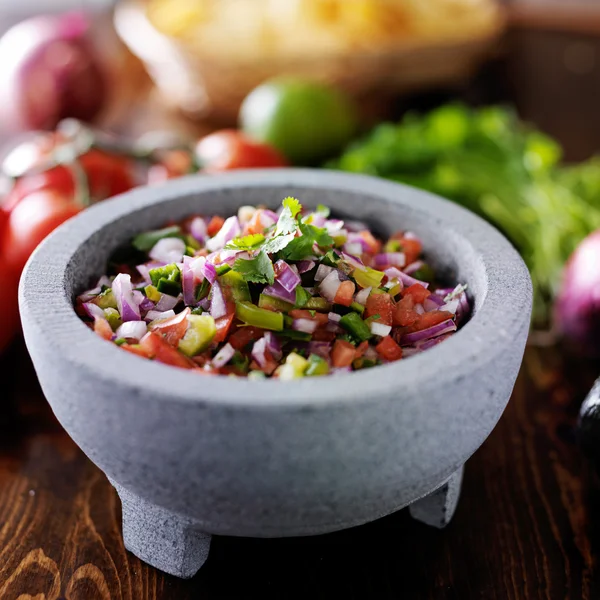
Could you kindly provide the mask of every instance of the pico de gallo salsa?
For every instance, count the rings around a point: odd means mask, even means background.
[[[102,276],[95,287],[77,297],[76,311],[100,337],[138,356],[205,374],[289,379],[349,372],[399,360],[421,352],[447,339],[469,316],[470,308],[464,284],[451,288],[436,285],[432,268],[423,259],[421,241],[412,232],[398,232],[382,243],[363,222],[331,218],[329,209],[323,206],[307,211],[296,198],[285,198],[278,213],[262,207],[243,206],[230,218],[195,216],[137,236],[111,258],[109,275]]]

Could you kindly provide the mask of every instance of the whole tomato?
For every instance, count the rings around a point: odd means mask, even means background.
[[[195,151],[197,160],[202,170],[206,172],[217,172],[235,169],[252,168],[284,167],[288,164],[284,157],[275,149],[266,144],[254,142],[237,130],[221,130],[204,137],[197,143]]]
[[[19,328],[18,299],[18,277],[14,272],[3,265],[1,268],[2,288],[2,293],[0,293],[0,353],[9,345]]]
[[[65,221],[78,213],[83,209],[83,205],[74,201],[72,197],[57,189],[49,188],[35,191],[24,197],[14,206],[9,214],[0,250],[4,265],[13,272],[20,274],[28,259],[39,243],[57,227]]]

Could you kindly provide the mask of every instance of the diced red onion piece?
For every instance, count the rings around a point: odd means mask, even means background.
[[[108,276],[104,275],[99,278],[99,279],[96,285],[98,288],[102,288],[104,286],[110,288],[112,284],[111,280]]]
[[[89,302],[82,303],[82,305],[88,316],[93,319],[97,317],[98,318],[105,318],[105,314],[103,310],[97,305],[93,303]]]
[[[360,258],[351,253],[345,251],[341,253],[346,262],[353,267],[358,268],[364,269],[364,264]],[[361,251],[357,252],[361,254]]]
[[[421,315],[425,313],[426,312],[422,304],[419,303],[414,306],[414,310],[417,314]]]
[[[316,330],[318,326],[318,322],[313,320],[300,318],[301,319],[295,319],[292,324],[292,329],[306,333],[312,334]]]
[[[339,323],[341,319],[341,315],[340,315],[336,313],[330,312],[329,311],[328,316],[329,321],[336,323]]]
[[[343,229],[344,225],[344,221],[337,219],[330,219],[326,220],[324,226],[328,233],[333,234],[331,233],[338,234]]]
[[[321,341],[311,341],[308,345],[308,349],[309,353],[314,354],[321,357],[330,362],[331,344],[327,342]]]
[[[449,312],[453,314],[456,314],[458,308],[460,303],[459,299],[453,299],[446,303],[442,306],[441,305],[440,310]]]
[[[453,291],[453,288],[440,288],[434,291],[435,294],[442,297],[442,299],[447,296],[447,295]]]
[[[78,298],[81,302],[85,303],[91,300],[101,293],[101,287],[97,287],[86,291],[80,295],[79,294]]]
[[[136,266],[137,271],[138,271],[146,283],[150,283],[151,279],[149,274],[149,270],[160,267],[165,266],[166,263],[161,261],[162,262],[153,261],[155,262],[151,262],[142,264]]]
[[[182,283],[183,299],[186,306],[191,306],[195,304],[195,279],[194,272],[191,267],[193,260],[190,256],[183,256]]]
[[[384,253],[375,255],[374,262],[375,266],[381,267],[386,265],[390,265],[402,268],[405,266],[406,261],[404,253],[398,252],[393,252],[391,253]]]
[[[399,285],[400,287],[400,291],[404,288],[403,283],[397,279],[387,279],[389,280],[385,283],[383,287],[389,290]]]
[[[297,286],[301,283],[301,279],[298,273],[294,272],[294,271],[289,264],[282,260],[278,260],[274,265],[274,270],[276,274],[276,281],[288,292],[293,292]]]
[[[155,309],[160,312],[170,310],[175,308],[180,300],[178,297],[174,297],[166,294],[162,294],[160,300],[156,304]]]
[[[251,353],[252,357],[261,368],[263,368],[266,366],[267,360],[265,353],[267,349],[268,343],[267,339],[264,336],[254,343]]]
[[[181,262],[186,249],[185,242],[178,238],[169,237],[171,238],[164,238],[158,241],[148,254],[151,259],[158,261],[163,261],[168,264]]]
[[[280,299],[291,304],[295,304],[296,298],[295,292],[289,292],[276,280],[274,284],[265,288],[262,293],[268,296]]]
[[[467,288],[467,286],[466,285],[458,284],[448,295],[444,297],[444,301],[447,302],[455,298],[461,297],[459,296],[464,293]]]
[[[260,218],[261,224],[265,229],[277,223],[278,219],[278,214],[270,210],[266,209],[261,212]]]
[[[218,233],[206,242],[206,248],[212,252],[222,248],[234,238],[240,235],[241,229],[237,216],[232,216],[227,219]]]
[[[408,265],[403,269],[406,274],[411,275],[422,267],[423,267],[424,263],[423,261],[419,260],[418,260]]]
[[[346,242],[343,247],[343,251],[351,255],[358,255],[362,254],[363,250],[362,244],[358,242]]]
[[[137,290],[133,290],[132,294],[135,302],[138,306],[143,302],[146,297],[144,295],[141,291]]]
[[[406,239],[416,240],[417,241],[421,242],[420,238],[413,232],[409,231],[405,232],[403,237]]]
[[[425,311],[426,312],[430,312],[436,310],[437,310],[441,307],[436,302],[431,299],[431,297],[429,297],[424,300],[422,305]]]
[[[422,351],[420,348],[410,347],[403,347],[402,350],[402,357],[405,358],[418,354]]]
[[[358,254],[362,254],[362,252],[367,252],[371,250],[368,243],[359,232],[350,232],[347,237],[347,243],[357,243],[361,245],[362,251]]]
[[[370,229],[369,228],[364,222],[354,220],[352,221],[346,221],[345,224],[346,228],[350,232],[354,233],[366,230]]]
[[[233,357],[235,353],[235,349],[228,343],[223,346],[211,361],[214,367],[220,368],[226,365]]]
[[[391,326],[376,322],[371,322],[370,327],[371,333],[374,335],[383,337],[388,336],[391,331]]]
[[[145,322],[141,321],[131,321],[123,323],[117,330],[116,333],[116,338],[121,338],[130,339],[138,341],[147,333],[147,326]]]
[[[149,310],[145,317],[145,321],[150,322],[157,320],[161,320],[171,318],[175,316],[175,312],[172,310],[163,311],[153,310]]]
[[[217,277],[217,273],[215,265],[207,261],[205,261],[199,268],[203,275],[208,280],[211,285],[216,281]]]
[[[366,305],[369,296],[372,289],[372,287],[368,287],[363,289],[355,295],[355,302],[364,306]]]
[[[430,287],[428,282],[421,281],[414,278],[394,267],[390,267],[384,271],[385,273],[390,279],[395,278],[399,279],[406,287],[408,287],[414,284],[419,284],[426,288]]]
[[[112,288],[120,315],[123,322],[134,321],[139,321],[141,318],[139,307],[134,298],[131,282],[131,276],[120,272],[115,278],[112,285]]]
[[[440,343],[449,337],[450,337],[450,334],[445,334],[434,338],[418,342],[414,345],[421,350],[425,350],[430,348]]]
[[[210,307],[210,297],[208,296],[200,300],[197,304],[197,306],[208,312]]]
[[[311,219],[310,224],[318,228],[323,228],[325,224],[326,220],[326,219],[323,214],[317,213],[312,213],[311,215]]]
[[[443,298],[438,295],[434,293],[433,293],[426,299],[434,303],[439,307],[443,306],[444,302]]]
[[[319,285],[319,294],[327,300],[332,303],[333,303],[341,283],[338,271],[334,270],[327,275],[327,276]]]
[[[203,218],[199,217],[195,217],[190,224],[190,233],[192,237],[200,243],[203,244],[205,243],[207,236],[207,225]]]
[[[323,281],[330,273],[334,271],[334,268],[331,267],[323,264],[320,264],[315,275],[315,281],[318,282]]]
[[[225,316],[227,313],[227,309],[224,295],[220,285],[216,280],[211,289],[211,295],[210,314],[215,320]]]
[[[340,334],[345,332],[337,323],[330,321],[325,327],[326,331],[337,334]]]
[[[145,312],[152,310],[155,308],[155,303],[150,300],[149,298],[145,297],[139,305],[140,311]]]
[[[304,261],[300,261],[297,265],[298,271],[301,274],[305,273],[311,270],[315,267],[315,262],[312,260],[302,260]]]
[[[267,348],[272,355],[275,360],[280,360],[282,356],[282,351],[281,344],[278,338],[271,332],[267,331],[262,339],[266,339]]]
[[[448,319],[448,320],[423,330],[416,332],[402,335],[401,344],[413,344],[419,341],[429,339],[450,332],[456,331],[456,325],[452,319]]]

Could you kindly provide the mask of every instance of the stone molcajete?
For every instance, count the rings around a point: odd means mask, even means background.
[[[104,471],[122,498],[125,546],[143,560],[178,577],[191,577],[207,559],[211,535],[274,537],[313,535],[360,525],[410,505],[413,517],[440,528],[450,520],[458,499],[463,465],[491,432],[509,399],[522,358],[530,321],[531,289],[528,273],[518,254],[495,229],[462,208],[421,191],[367,177],[310,170],[268,170],[186,178],[157,187],[139,189],[85,211],[52,234],[33,255],[22,278],[20,292],[21,312],[26,341],[44,392],[60,422],[85,453]],[[432,265],[450,281],[467,281],[474,306],[473,317],[456,335],[423,353],[392,364],[345,375],[284,382],[202,376],[148,361],[119,350],[91,332],[73,311],[72,299],[105,270],[107,258],[114,248],[137,233],[193,213],[231,215],[242,205],[266,204],[275,208],[288,194],[298,197],[305,206],[328,205],[341,217],[363,220],[384,235],[400,229],[418,232]]]

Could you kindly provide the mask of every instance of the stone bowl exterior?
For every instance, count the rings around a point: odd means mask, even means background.
[[[529,327],[532,300],[529,274],[517,252],[501,234],[478,217],[455,204],[422,191],[369,177],[317,170],[275,169],[183,178],[158,186],[138,189],[88,209],[59,228],[33,253],[20,284],[20,306],[25,339],[43,390],[61,424],[92,461],[104,470],[123,500],[126,547],[155,566],[184,578],[193,575],[206,559],[211,534],[260,537],[304,536],[334,531],[368,522],[413,504],[413,517],[441,526],[449,519],[458,495],[462,465],[490,434],[509,400],[522,359]],[[471,320],[454,336],[424,353],[387,365],[346,375],[281,382],[202,376],[139,358],[104,342],[82,323],[73,310],[73,299],[103,273],[110,252],[137,233],[193,213],[231,215],[242,205],[265,204],[274,208],[288,195],[297,196],[305,206],[328,205],[338,216],[367,221],[382,236],[400,229],[417,232],[432,263],[449,281],[467,282],[474,310]],[[438,508],[432,508],[436,490],[443,491]]]

